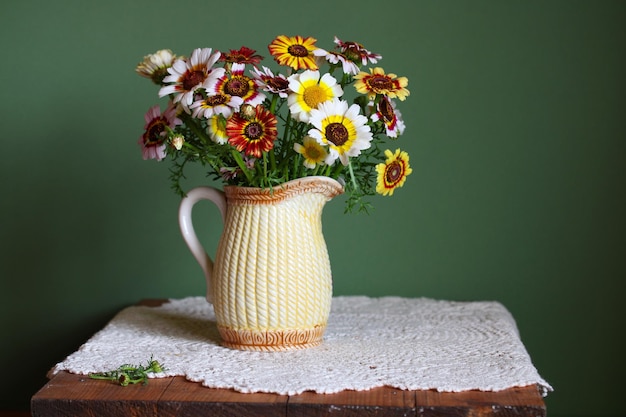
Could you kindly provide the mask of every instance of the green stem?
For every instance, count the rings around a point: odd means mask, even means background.
[[[235,149],[234,148],[231,152],[231,153],[233,157],[251,185],[253,185],[252,183],[253,179],[252,175],[246,165],[240,153]]]
[[[285,129],[283,137],[283,142],[285,142],[285,143],[289,140],[291,132],[291,115],[290,113],[291,112],[287,113],[287,118],[285,122]]]
[[[272,172],[276,171],[276,162],[274,149],[271,149],[269,152],[270,166],[270,168]]]
[[[358,187],[354,173],[351,159],[349,159],[349,161],[348,166],[351,179],[354,189],[354,190],[358,190]]]
[[[337,163],[334,168],[333,170],[331,165],[328,166],[326,175],[330,176],[335,179],[337,179],[342,171],[344,167],[341,163]],[[332,169],[332,173],[331,175],[331,171]]]
[[[90,379],[107,380],[117,380],[117,376],[105,374],[95,373],[91,374],[89,374]]]
[[[296,157],[294,157],[293,159],[292,157],[293,163],[293,168],[294,178],[298,178],[299,177],[299,173],[298,173],[300,158]]]
[[[183,143],[183,147],[187,148],[194,152],[195,154],[199,155],[200,153],[200,149],[197,147],[186,141],[184,142]]]
[[[268,162],[268,157],[267,152],[263,152],[262,156],[263,156],[263,177],[266,181],[268,178],[268,174],[267,176],[268,168],[267,170]]]
[[[278,96],[277,94],[273,94],[272,99],[269,110],[272,114],[276,114],[275,111],[278,100]]]

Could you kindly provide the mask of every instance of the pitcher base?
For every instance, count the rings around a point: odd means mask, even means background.
[[[321,344],[326,325],[319,325],[306,329],[285,329],[267,330],[235,329],[218,325],[218,329],[222,339],[222,345],[229,348],[241,350],[254,351],[281,351],[310,348]]]

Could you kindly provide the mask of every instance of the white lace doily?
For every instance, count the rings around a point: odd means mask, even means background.
[[[174,299],[159,307],[134,306],[124,309],[79,349],[53,368],[51,375],[63,370],[80,374],[109,371],[125,363],[146,364],[151,355],[168,369],[155,377],[182,376],[212,388],[230,388],[242,392],[264,392],[293,395],[306,391],[333,393],[345,390],[366,390],[385,385],[400,389],[456,392],[468,390],[497,391],[513,387],[537,384],[545,395],[553,388],[540,377],[520,339],[514,318],[499,302],[457,302],[419,298],[350,296],[333,298],[331,315],[322,345],[308,349],[283,352],[251,352],[232,350],[221,346],[212,308],[203,297]]]

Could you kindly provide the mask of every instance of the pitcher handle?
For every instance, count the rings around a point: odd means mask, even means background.
[[[208,200],[214,203],[220,211],[223,221],[225,220],[227,208],[225,194],[221,191],[211,187],[204,186],[195,188],[188,192],[186,197],[183,198],[179,207],[179,225],[184,240],[195,258],[200,265],[205,275],[207,288],[207,301],[213,304],[213,298],[211,281],[213,266],[213,262],[198,238],[194,229],[192,219],[192,209],[197,202],[204,200]]]

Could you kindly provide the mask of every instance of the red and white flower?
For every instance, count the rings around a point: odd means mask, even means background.
[[[169,134],[174,127],[181,124],[181,120],[176,117],[176,109],[171,102],[162,114],[159,104],[150,108],[144,117],[145,121],[144,132],[140,137],[138,141],[142,151],[143,160],[152,159],[159,161],[165,158],[167,142]]]
[[[206,89],[208,95],[222,95],[230,97],[239,97],[242,102],[240,105],[247,104],[252,106],[256,106],[262,103],[265,99],[266,95],[259,91],[253,78],[251,78],[244,74],[245,68],[245,64],[239,63],[233,63],[229,73],[224,73],[211,84],[207,84]]]
[[[223,68],[212,68],[220,56],[219,52],[213,53],[211,48],[198,48],[193,51],[189,59],[181,58],[175,61],[168,71],[169,75],[163,79],[164,86],[159,90],[159,96],[162,97],[172,95],[172,102],[179,104],[189,114],[189,106],[194,100],[196,91],[206,85],[210,85],[214,79],[221,77],[225,71]]]
[[[369,63],[377,63],[382,57],[381,55],[373,53],[363,47],[360,43],[354,42],[345,42],[334,36],[334,42],[340,49],[341,53],[345,56],[350,60],[356,62],[360,61],[361,65],[365,66]]]
[[[271,69],[263,66],[261,70],[254,68],[251,73],[258,87],[267,92],[274,94],[278,94],[279,97],[283,98],[287,98],[289,90],[289,82],[286,76],[282,74],[274,74]]]
[[[370,117],[373,122],[381,121],[385,127],[386,135],[395,139],[404,132],[405,128],[404,120],[402,120],[400,111],[396,109],[395,102],[385,96],[382,95],[376,106],[376,110]],[[369,106],[373,107],[375,103],[371,102]]]

